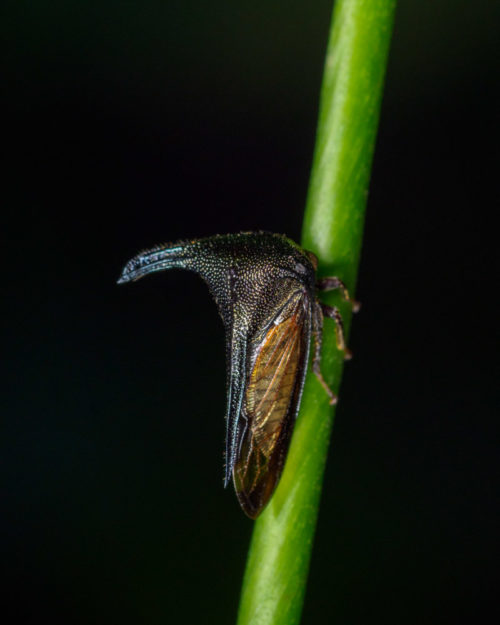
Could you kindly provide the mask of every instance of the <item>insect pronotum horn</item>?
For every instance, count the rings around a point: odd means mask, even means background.
[[[181,268],[185,267],[187,259],[189,255],[189,245],[176,245],[169,247],[157,247],[140,253],[130,260],[124,268],[122,273],[117,282],[119,284],[137,280],[147,274],[176,267]]]

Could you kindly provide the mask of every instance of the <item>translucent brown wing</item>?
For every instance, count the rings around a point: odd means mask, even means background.
[[[270,327],[256,350],[251,364],[244,400],[243,413],[246,423],[240,442],[239,452],[233,467],[233,478],[236,492],[242,508],[249,517],[256,518],[270,498],[282,472],[301,395],[307,366],[310,332],[309,299],[300,291],[291,298],[277,319]]]

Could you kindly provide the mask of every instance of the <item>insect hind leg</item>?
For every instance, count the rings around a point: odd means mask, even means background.
[[[324,379],[320,369],[321,357],[322,336],[323,322],[323,312],[320,303],[315,303],[313,310],[313,331],[314,349],[312,361],[312,368],[313,372],[328,395],[330,399],[330,404],[333,405],[337,403],[337,397],[330,388]]]

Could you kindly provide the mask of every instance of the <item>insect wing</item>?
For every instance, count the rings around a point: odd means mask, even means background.
[[[270,326],[258,347],[251,365],[245,394],[243,410],[247,425],[242,434],[238,455],[233,467],[233,478],[236,492],[241,506],[249,517],[256,518],[271,497],[283,469],[296,415],[300,401],[307,365],[310,335],[310,314],[309,299],[302,291],[291,297],[275,322]]]

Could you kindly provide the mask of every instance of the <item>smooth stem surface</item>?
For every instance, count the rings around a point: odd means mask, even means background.
[[[395,4],[395,0],[337,0],[331,28],[321,95],[319,121],[314,159],[303,229],[303,246],[317,254],[320,262],[319,275],[339,275],[353,289],[355,284],[361,246],[365,206]],[[300,621],[312,544],[316,523],[323,475],[334,412],[314,375],[309,374],[285,469],[279,485],[269,505],[255,524],[244,580],[237,625],[294,625]],[[338,389],[343,361],[335,345],[332,322],[326,321],[323,347],[322,372],[334,391]],[[349,306],[340,305],[345,321],[349,322]],[[324,299],[339,303],[337,295]]]

